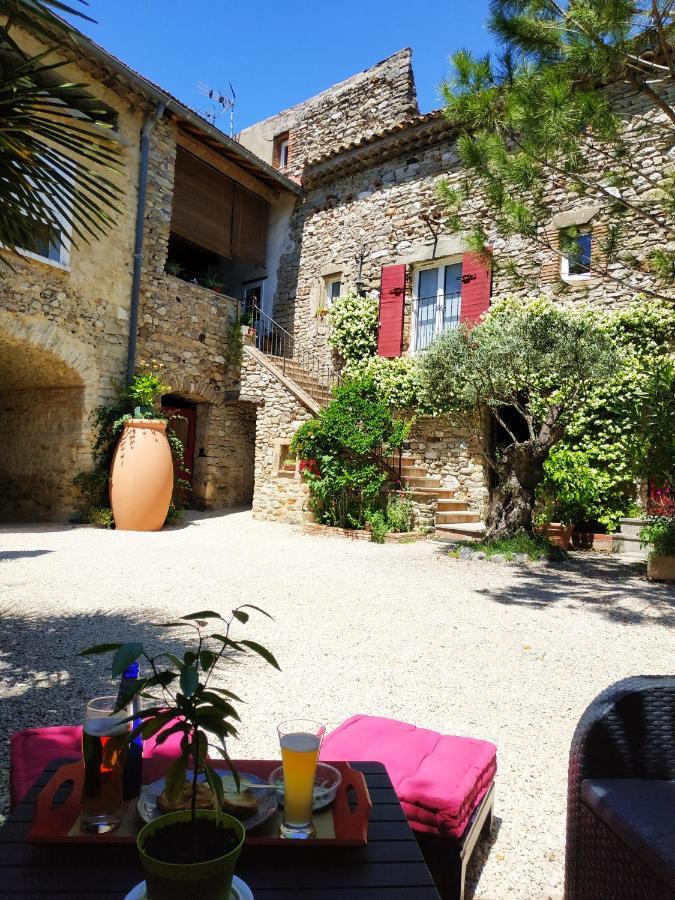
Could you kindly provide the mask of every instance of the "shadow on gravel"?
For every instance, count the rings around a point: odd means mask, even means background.
[[[0,562],[25,558],[37,557],[54,552],[53,550],[46,549],[42,550],[32,550],[0,551]]]
[[[111,654],[88,657],[78,656],[81,650],[98,643],[140,641],[153,656],[164,650],[175,651],[190,642],[190,630],[165,629],[150,626],[145,610],[143,618],[93,609],[85,615],[61,615],[52,619],[22,614],[19,605],[5,606],[0,605],[0,737],[0,818],[8,812],[9,735],[13,732],[33,727],[82,723],[85,703],[93,697],[116,693],[118,685],[110,676]],[[155,621],[168,621],[167,614],[157,611]],[[194,602],[185,602],[185,613],[197,608]]]
[[[649,622],[675,628],[675,586],[650,582],[646,579],[646,565],[644,561],[626,561],[620,558],[586,554],[570,554],[566,562],[540,565],[508,566],[517,581],[500,589],[478,588],[477,592],[500,604],[518,606],[535,610],[545,610],[557,605],[580,606],[597,613],[610,621],[629,625]]]

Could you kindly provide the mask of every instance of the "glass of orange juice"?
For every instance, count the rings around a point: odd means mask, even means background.
[[[315,832],[312,822],[314,784],[317,762],[322,740],[326,730],[324,725],[314,721],[302,719],[297,719],[281,723],[278,728],[282,759],[284,783],[284,812],[280,831],[282,838],[305,839],[314,836]]]

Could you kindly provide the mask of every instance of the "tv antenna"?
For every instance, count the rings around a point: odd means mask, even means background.
[[[230,137],[234,137],[234,113],[236,101],[236,95],[231,82],[228,82],[229,90],[229,95],[224,91],[208,87],[206,84],[199,82],[198,87],[199,91],[209,99],[209,108],[204,112],[204,116],[212,125],[216,126],[219,118],[229,112],[230,124]]]

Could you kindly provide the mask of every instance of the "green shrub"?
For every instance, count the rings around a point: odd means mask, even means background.
[[[401,447],[409,431],[410,423],[394,417],[370,380],[345,381],[335,389],[333,401],[317,417],[303,424],[295,434],[290,447],[290,452],[301,460],[315,460],[316,466],[304,468],[304,477],[309,486],[311,508],[318,521],[324,524],[346,528],[364,528],[367,513],[379,507],[380,492],[390,475],[383,458]]]
[[[641,546],[651,545],[650,557],[675,555],[675,515],[668,516],[656,516],[650,517],[648,524],[640,530]]]
[[[461,547],[467,547],[475,551],[484,553],[489,558],[498,554],[503,556],[510,561],[515,554],[526,553],[531,560],[537,560],[544,556],[549,559],[554,559],[558,560],[564,558],[564,553],[559,547],[542,535],[529,535],[522,532],[516,535],[491,541],[487,540],[479,541],[459,541],[449,554],[458,558]]]
[[[386,510],[386,520],[390,530],[397,533],[408,532],[412,531],[413,511],[413,501],[409,496],[392,494],[388,498]]]
[[[344,370],[346,375],[353,378],[364,378],[372,380],[380,395],[391,408],[403,410],[418,409],[423,412],[426,408],[423,400],[423,390],[420,379],[419,357],[403,356],[391,359],[378,356],[372,356],[368,358],[348,363]]]
[[[110,529],[114,527],[114,521],[111,507],[89,507],[82,512],[82,521],[95,527],[99,528]]]
[[[385,537],[390,529],[384,513],[380,510],[375,510],[366,514],[366,520],[370,526],[371,542],[383,544],[385,541]]]

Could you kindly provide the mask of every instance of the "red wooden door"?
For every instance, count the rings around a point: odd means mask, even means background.
[[[174,471],[175,477],[188,483],[177,491],[177,496],[185,506],[189,506],[192,499],[196,428],[196,411],[195,407],[162,406],[162,411],[170,421],[167,429],[173,431],[183,444],[183,467],[179,466],[174,457]]]

